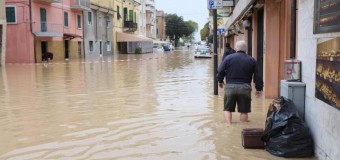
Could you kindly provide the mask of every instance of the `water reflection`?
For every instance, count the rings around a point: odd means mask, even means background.
[[[227,129],[224,124],[222,115],[223,91],[219,90],[220,96],[213,96],[213,59],[194,59],[191,51],[186,48],[172,53],[159,53],[136,55],[117,55],[82,61],[73,60],[69,62],[54,62],[45,67],[41,64],[33,65],[21,65],[11,64],[1,68],[0,81],[0,142],[0,159],[33,159],[130,159],[258,159],[281,159],[272,156],[263,150],[244,150],[241,145],[240,129],[248,127],[263,127],[266,109],[269,100],[254,100],[253,112],[250,116],[251,123],[237,123],[238,114],[234,118],[235,126]]]

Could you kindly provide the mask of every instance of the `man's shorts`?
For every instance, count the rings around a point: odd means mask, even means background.
[[[245,84],[227,84],[225,85],[224,106],[224,111],[226,111],[235,112],[236,105],[237,103],[238,108],[238,112],[245,113],[247,113],[251,112],[251,91],[252,89],[250,84]]]

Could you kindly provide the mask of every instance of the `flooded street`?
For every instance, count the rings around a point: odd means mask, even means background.
[[[189,160],[240,159],[244,160],[283,159],[271,155],[265,150],[242,149],[241,129],[245,128],[263,128],[269,100],[253,98],[253,105],[249,123],[239,123],[239,113],[233,115],[233,127],[227,128],[223,121],[223,90],[219,88],[219,96],[214,96],[213,91],[213,59],[194,59],[192,51],[184,48],[171,53],[155,53],[136,55],[117,54],[111,57],[83,61],[73,60],[66,62],[51,62],[46,68],[41,64],[8,64],[0,69],[0,159],[17,160],[35,160],[39,159],[60,160],[79,160],[112,159],[118,160],[149,159],[169,160],[178,159]]]

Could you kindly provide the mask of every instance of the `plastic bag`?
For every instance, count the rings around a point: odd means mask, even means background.
[[[264,132],[260,138],[266,143],[266,150],[270,153],[276,156],[285,157],[287,158],[292,157],[309,157],[313,156],[313,142],[308,128],[303,121],[299,116],[296,107],[292,101],[283,97],[279,97],[283,100],[281,106],[277,110],[273,112],[267,117],[266,124]]]

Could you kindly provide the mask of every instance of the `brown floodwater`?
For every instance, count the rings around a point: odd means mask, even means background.
[[[219,96],[214,96],[213,91],[213,59],[194,59],[192,51],[184,48],[171,53],[156,53],[136,55],[128,55],[120,54],[96,59],[78,60],[71,60],[67,62],[52,62],[45,66],[41,64],[8,64],[0,68],[0,159],[15,160],[87,160],[104,159],[127,160],[153,159],[170,160],[178,159],[189,160],[222,160],[226,159],[237,160],[261,160],[284,159],[273,156],[263,149],[243,149],[241,142],[241,132],[243,128],[264,127],[265,118],[270,100],[253,98],[250,117],[251,123],[239,123],[239,114],[234,114],[232,127],[227,128],[223,120],[223,90],[219,88]]]

